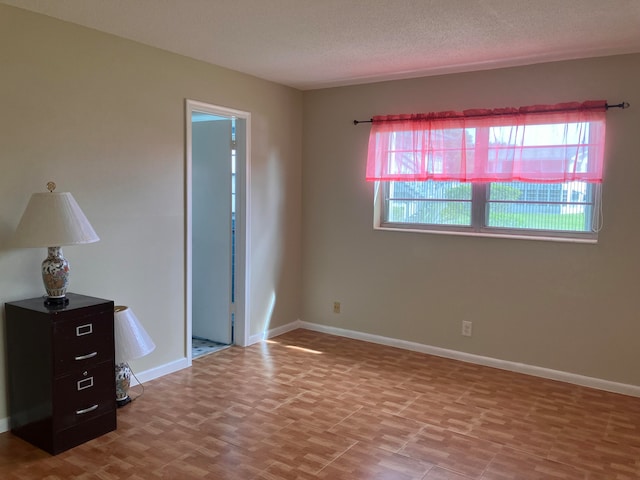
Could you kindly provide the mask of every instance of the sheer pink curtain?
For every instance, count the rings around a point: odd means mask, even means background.
[[[382,180],[417,181],[431,180],[475,182],[516,181],[542,183],[553,183],[577,180],[591,182],[602,182],[606,101],[589,101],[558,104],[487,110],[467,110],[463,112],[443,112],[423,114],[374,116],[370,136],[366,175],[368,181]]]

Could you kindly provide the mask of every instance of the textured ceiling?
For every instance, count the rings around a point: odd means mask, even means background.
[[[303,90],[386,80],[614,54],[640,52],[640,0],[0,0],[6,4],[34,11]]]

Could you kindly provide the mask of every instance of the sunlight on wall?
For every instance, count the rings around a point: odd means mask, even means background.
[[[264,316],[262,318],[262,322],[264,326],[262,333],[262,340],[268,339],[268,333],[272,318],[276,302],[276,295],[274,291],[272,291],[270,296],[270,300]]]

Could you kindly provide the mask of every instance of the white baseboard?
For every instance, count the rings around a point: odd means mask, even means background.
[[[5,418],[0,418],[0,433],[5,432],[9,430],[9,420],[6,416]]]
[[[503,360],[432,346],[344,329],[301,321],[291,323],[297,328],[301,328],[369,342],[433,355],[496,368],[588,387],[611,392],[640,397],[640,386],[620,383],[531,365]]]
[[[134,371],[135,377],[132,375],[131,382],[132,386],[138,385],[139,381],[143,383],[183,369],[189,367],[186,357],[178,360],[138,373]]]
[[[277,336],[299,328],[306,328],[301,326],[303,322],[296,320],[290,323],[249,337],[249,342],[248,346],[259,342],[263,340]]]

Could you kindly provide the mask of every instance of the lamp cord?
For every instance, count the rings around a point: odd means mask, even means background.
[[[134,372],[131,368],[129,364],[127,363],[128,366],[131,371],[131,373],[138,383],[142,388],[142,392],[134,398],[132,398],[130,397],[132,402],[137,399],[144,395],[145,388],[144,387],[144,386],[137,377]]]

